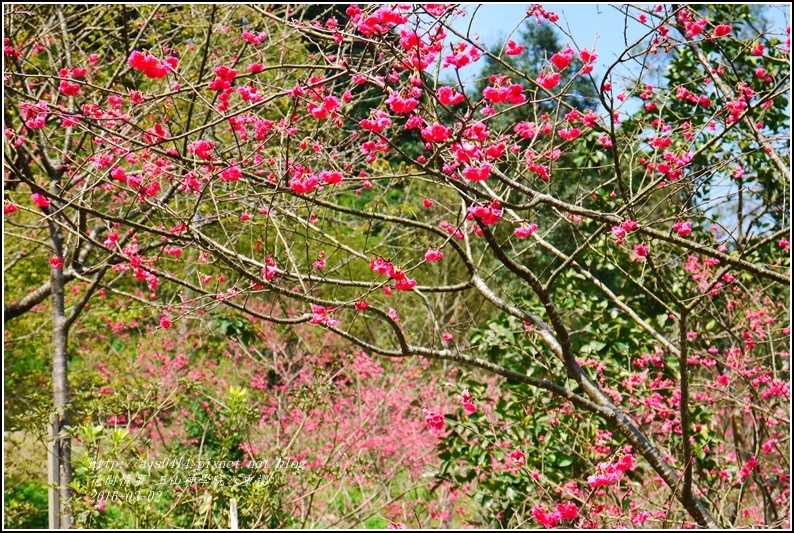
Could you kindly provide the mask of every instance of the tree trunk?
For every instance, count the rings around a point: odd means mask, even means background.
[[[71,495],[70,483],[72,479],[71,446],[69,437],[63,435],[63,428],[69,424],[69,395],[67,365],[68,361],[67,353],[68,328],[65,313],[63,268],[51,267],[53,323],[53,366],[52,370],[54,413],[54,420],[52,449],[53,459],[57,463],[57,467],[50,470],[49,484],[58,487],[60,507],[58,519],[50,517],[50,525],[56,520],[60,529],[68,529],[72,527],[72,515],[69,506]],[[61,230],[56,221],[50,220],[49,227],[54,256],[63,259],[63,244]],[[55,220],[61,216],[56,210],[52,215]],[[51,502],[51,512],[56,506]],[[51,492],[51,499],[55,496]]]

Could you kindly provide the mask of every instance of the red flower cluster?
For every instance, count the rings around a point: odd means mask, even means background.
[[[506,49],[505,54],[509,56],[518,55],[524,51],[525,47],[516,43],[516,42],[512,40],[508,40],[506,44]]]
[[[555,54],[550,59],[552,63],[558,70],[562,70],[568,67],[574,56],[574,50],[567,46],[562,51]]]
[[[238,166],[234,165],[227,168],[221,172],[221,181],[238,181],[241,176],[242,176],[242,172]]]
[[[515,105],[520,104],[526,101],[526,97],[523,93],[523,87],[519,84],[511,84],[505,87],[498,87],[488,86],[483,91],[483,97],[490,102],[494,104],[508,102]]]
[[[547,528],[553,528],[557,526],[561,520],[565,520],[569,521],[573,520],[578,516],[579,512],[577,505],[572,502],[570,503],[563,503],[557,504],[557,510],[550,513],[540,507],[536,507],[532,509],[532,513],[533,517],[538,524]]]
[[[264,41],[267,37],[267,34],[265,32],[261,32],[255,36],[253,33],[247,31],[243,31],[241,35],[243,39],[252,44],[257,45]]]
[[[141,71],[149,78],[155,79],[165,77],[171,71],[175,70],[179,62],[178,58],[171,56],[161,60],[150,54],[146,51],[142,52],[135,50],[131,54],[128,60],[129,65],[133,68]]]
[[[335,326],[338,322],[332,315],[333,309],[323,306],[311,305],[313,315],[310,321],[311,324],[319,324],[331,327]]]
[[[365,36],[370,36],[388,33],[394,25],[399,25],[404,23],[408,20],[407,17],[399,13],[390,7],[386,6],[380,8],[370,15],[365,15],[359,6],[352,4],[345,12],[355,24],[360,33]]]
[[[478,219],[485,225],[492,225],[498,223],[501,218],[503,211],[500,202],[494,199],[488,206],[472,206],[468,208],[469,214],[467,218],[472,219],[476,217]]]
[[[339,171],[320,171],[319,178],[324,182],[330,184],[336,184],[341,182],[344,178],[343,173]]]
[[[32,193],[31,197],[34,203],[41,208],[47,208],[50,204],[49,200],[43,195],[39,193]]]
[[[525,454],[519,449],[514,450],[509,456],[514,462],[518,466],[525,466],[526,462]]]
[[[195,155],[201,159],[209,161],[213,160],[213,155],[212,157],[211,152],[215,147],[215,143],[211,141],[203,140],[198,140],[188,145],[188,152]]]
[[[673,224],[672,229],[677,232],[680,237],[686,237],[690,235],[692,231],[692,223],[689,221],[678,221]]]
[[[703,32],[708,22],[704,19],[700,19],[702,20],[686,22],[685,24],[686,36],[690,38],[694,37]]]
[[[224,65],[220,65],[213,70],[216,77],[209,85],[210,89],[218,91],[230,88],[232,83],[237,78],[237,71]]]
[[[429,262],[431,262],[438,261],[442,259],[444,254],[440,251],[430,249],[425,255],[425,260]]]
[[[469,64],[477,61],[481,56],[480,50],[474,46],[469,47],[468,43],[461,42],[453,46],[454,53],[444,57],[443,69],[451,65],[459,69]]]
[[[407,97],[403,97],[399,92],[393,92],[386,101],[389,105],[390,109],[395,113],[401,114],[405,114],[409,113],[415,109],[419,102],[415,98]],[[416,91],[421,95],[421,89]]]
[[[626,453],[614,464],[603,462],[598,464],[596,474],[589,476],[587,480],[591,488],[595,488],[603,486],[607,486],[616,483],[620,478],[622,473],[634,467],[635,459],[631,453]]]
[[[479,167],[475,167],[469,166],[465,167],[463,171],[463,175],[467,180],[472,181],[483,181],[488,179],[490,175],[491,171],[491,166],[487,163],[482,163]]]
[[[472,397],[471,393],[466,389],[462,394],[462,405],[467,416],[469,416],[476,412],[477,408],[472,401]],[[452,334],[447,333],[442,336],[446,342],[450,342],[452,339]]]
[[[61,93],[67,96],[72,96],[76,95],[80,93],[81,88],[80,84],[74,83],[67,80],[62,80],[59,85],[58,90]]]
[[[443,142],[449,138],[452,132],[450,128],[441,124],[433,124],[433,125],[426,127],[421,130],[421,137],[428,142],[439,143]]]
[[[412,290],[418,283],[413,279],[408,278],[403,271],[393,266],[392,263],[380,257],[370,260],[370,269],[375,273],[387,275],[396,281],[394,288],[398,290]]]
[[[324,97],[320,105],[310,102],[307,105],[307,110],[314,118],[321,119],[326,119],[329,115],[334,116],[337,109],[339,109],[340,105],[338,98],[332,95]]]
[[[718,37],[722,37],[727,35],[731,33],[733,28],[729,25],[725,24],[721,24],[717,26],[716,27],[714,31],[714,36]]]
[[[363,129],[371,131],[375,133],[380,133],[392,123],[387,113],[379,110],[376,110],[372,112],[373,118],[364,119],[359,122],[359,124]]]
[[[528,224],[524,223],[519,227],[514,230],[514,234],[519,238],[525,238],[531,235],[537,230],[538,226],[537,224]]]
[[[289,184],[291,189],[298,194],[306,194],[312,192],[318,184],[318,176],[314,174],[301,174],[292,178]]]
[[[551,89],[555,87],[559,84],[560,78],[560,74],[556,72],[550,73],[546,73],[544,72],[539,75],[536,81],[542,86],[547,89]]]
[[[440,102],[445,105],[455,105],[460,103],[464,100],[465,96],[463,93],[458,93],[454,88],[447,86],[443,86],[438,89],[438,97]]]
[[[262,273],[262,277],[266,279],[267,281],[271,281],[276,274],[278,273],[275,260],[270,256],[266,256],[266,264],[264,268],[263,266]]]
[[[444,429],[445,421],[444,416],[440,414],[436,413],[425,408],[423,409],[423,413],[425,417],[425,422],[430,425],[433,430],[437,431],[441,431]]]

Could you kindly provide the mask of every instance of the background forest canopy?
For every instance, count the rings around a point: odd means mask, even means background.
[[[617,25],[602,42],[579,32],[577,6],[566,6],[571,25],[554,6],[530,5],[497,42],[477,38],[477,17],[493,18],[498,7],[468,5],[4,5],[4,525],[11,528],[227,528],[233,514],[244,528],[790,527],[790,8],[754,5],[604,5]]]

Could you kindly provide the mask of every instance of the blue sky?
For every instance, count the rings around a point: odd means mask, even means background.
[[[601,4],[564,5],[560,4],[543,4],[544,8],[561,16],[558,25],[564,28],[569,28],[575,42],[565,36],[561,36],[561,42],[580,48],[596,49],[605,60],[615,58],[624,48],[623,34],[624,24],[624,16],[613,7]],[[490,4],[482,7],[474,13],[474,5],[466,7],[469,14],[465,24],[474,15],[472,31],[479,34],[484,43],[489,44],[501,41],[517,28],[525,16],[529,4]],[[534,24],[534,16],[528,23]],[[634,30],[640,29],[634,26]]]
[[[561,36],[561,43],[570,45],[576,49],[586,48],[590,50],[595,49],[599,55],[594,74],[603,74],[606,65],[616,59],[625,49],[624,33],[625,15],[614,7],[607,4],[543,4],[543,8],[559,15],[558,25],[567,29],[575,41],[566,36]],[[529,3],[496,3],[483,5],[477,10],[477,4],[462,4],[468,15],[456,25],[460,31],[465,32],[473,15],[472,34],[480,35],[480,42],[486,46],[502,42],[521,24],[530,5]],[[773,25],[772,30],[782,35],[790,22],[791,10],[789,4],[769,4],[767,15]],[[628,33],[629,39],[642,37],[644,28],[634,20],[629,20]],[[473,70],[465,74],[474,75],[477,67],[468,67]],[[528,22],[534,24],[535,16]]]
[[[560,15],[558,25],[567,30],[571,37],[560,35],[560,44],[569,44],[576,50],[584,48],[599,53],[593,74],[599,82],[606,69],[627,48],[624,35],[635,41],[644,35],[646,28],[631,18],[626,29],[625,14],[608,4],[544,4],[542,8]],[[523,22],[530,3],[513,4],[486,4],[477,9],[477,4],[463,4],[468,16],[458,21],[454,26],[459,32],[465,34],[471,24],[472,38],[476,33],[480,38],[478,42],[484,49],[503,42],[524,23],[535,24],[535,17]],[[764,28],[783,40],[791,21],[791,8],[789,4],[773,3],[768,5],[765,15],[771,26]],[[712,197],[735,194],[737,185],[735,180],[727,179],[722,183],[713,184]],[[479,61],[473,65],[466,66],[459,73],[464,80],[476,77],[485,62]],[[629,100],[623,108],[624,112],[632,113],[639,105],[638,100]],[[730,212],[731,199],[726,198],[723,202]],[[729,217],[725,223],[735,226],[736,222]]]

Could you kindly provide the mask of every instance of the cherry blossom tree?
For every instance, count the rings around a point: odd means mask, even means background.
[[[734,17],[740,9],[702,12],[687,6],[616,7],[643,35],[596,76],[599,52],[578,46],[574,35],[564,49],[545,58],[540,73],[528,76],[510,59],[525,52],[512,35],[503,46],[486,48],[455,23],[464,7],[432,5],[329,6],[114,6],[10,7],[5,15],[5,231],[10,272],[46,266],[51,278],[37,287],[13,286],[6,291],[6,323],[50,300],[52,308],[54,406],[66,425],[69,405],[66,369],[69,330],[99,291],[120,295],[153,311],[159,334],[222,309],[288,327],[307,323],[353,343],[372,357],[424,358],[493,375],[605,422],[621,440],[625,452],[582,476],[582,485],[607,489],[629,475],[663,481],[672,519],[702,527],[728,527],[748,504],[743,487],[755,486],[767,525],[786,523],[789,398],[789,203],[788,124],[765,122],[784,115],[789,96],[789,40]],[[584,525],[585,498],[572,496],[531,512],[539,525]],[[486,58],[500,69],[475,88],[464,84],[462,74]],[[527,24],[558,25],[559,16],[535,4],[527,13]],[[451,419],[427,397],[426,423],[440,432]],[[700,76],[655,76],[670,61],[686,61]],[[518,469],[528,462],[522,450],[507,450]],[[572,93],[581,82],[590,84],[594,96]],[[478,399],[469,393],[462,405],[471,415]],[[69,497],[67,472],[60,479],[63,500]],[[472,334],[500,322],[501,333]],[[63,289],[80,283],[68,306]],[[63,439],[62,458],[68,463],[68,441]],[[723,471],[732,479],[718,488]]]

